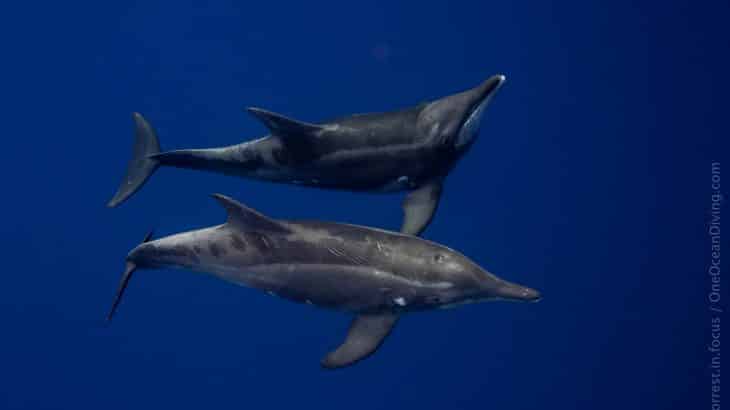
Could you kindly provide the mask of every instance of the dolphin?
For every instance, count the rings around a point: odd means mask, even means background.
[[[213,197],[227,210],[227,221],[221,225],[190,231],[152,240],[150,234],[127,255],[125,269],[107,319],[111,321],[134,270],[172,267],[207,273],[226,281],[261,290],[288,300],[346,312],[355,315],[344,342],[320,361],[324,368],[333,369],[351,365],[375,352],[403,314],[477,302],[497,300],[522,301],[537,301],[540,297],[538,291],[503,280],[488,272],[460,253],[445,246],[415,236],[368,227],[323,221],[288,221],[272,219],[226,196],[214,193]]]
[[[138,191],[159,166],[167,166],[209,171],[235,176],[330,189],[373,192],[410,191],[403,202],[404,219],[400,232],[419,235],[431,221],[438,205],[445,177],[474,142],[479,132],[482,117],[486,107],[505,80],[504,75],[494,75],[475,88],[400,111],[379,113],[357,114],[317,124],[299,121],[260,108],[248,107],[248,111],[268,128],[270,134],[258,139],[220,148],[178,150],[162,152],[154,129],[138,112],[133,115],[136,126],[133,154],[123,181],[108,206],[116,207]]]

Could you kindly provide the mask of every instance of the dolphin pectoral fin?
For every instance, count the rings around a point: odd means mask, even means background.
[[[249,106],[246,110],[258,119],[275,135],[281,137],[285,140],[290,137],[300,138],[308,136],[316,136],[317,132],[321,131],[323,127],[319,125],[295,120],[273,112],[259,108]]]
[[[440,179],[426,184],[409,193],[404,200],[402,206],[404,214],[403,224],[401,228],[402,233],[413,235],[420,235],[431,221],[436,210],[441,196],[443,182]]]
[[[351,365],[367,357],[376,351],[395,326],[399,317],[398,315],[390,313],[383,314],[365,314],[357,316],[353,321],[348,332],[346,339],[337,349],[329,353],[321,362],[322,367],[329,369],[335,369]]]

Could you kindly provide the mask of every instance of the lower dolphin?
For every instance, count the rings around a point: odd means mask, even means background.
[[[128,254],[124,273],[108,317],[110,321],[135,270],[174,267],[207,273],[233,283],[259,289],[289,300],[347,312],[355,316],[344,342],[321,361],[324,368],[338,368],[350,365],[369,356],[378,348],[404,313],[422,311],[469,303],[494,300],[537,301],[541,295],[535,290],[503,280],[488,272],[460,253],[442,245],[414,236],[355,225],[316,221],[287,221],[271,219],[225,196],[216,194],[214,198],[226,209],[228,216],[225,224],[177,234],[151,241],[149,236]]]

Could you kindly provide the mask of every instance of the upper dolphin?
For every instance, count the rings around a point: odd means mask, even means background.
[[[128,254],[124,273],[108,318],[112,316],[135,269],[177,267],[210,274],[230,282],[259,289],[286,299],[348,312],[355,316],[345,341],[321,362],[325,368],[335,368],[350,365],[372,354],[388,335],[402,314],[474,302],[494,300],[535,301],[541,297],[537,291],[496,277],[460,253],[442,245],[414,236],[367,227],[319,221],[287,221],[271,219],[225,196],[213,195],[228,212],[227,221],[222,225],[181,233],[151,241],[149,236]]]
[[[139,114],[135,112],[136,140],[126,176],[108,206],[117,206],[136,192],[159,166],[168,166],[204,170],[237,176],[332,189],[379,192],[411,190],[403,203],[404,219],[400,232],[419,235],[430,222],[437,207],[445,177],[476,139],[485,108],[506,79],[503,75],[494,75],[475,88],[399,111],[380,113],[358,114],[316,124],[299,121],[260,108],[248,108],[249,112],[264,123],[271,133],[262,138],[227,147],[207,149],[191,149],[162,152],[154,128]]]

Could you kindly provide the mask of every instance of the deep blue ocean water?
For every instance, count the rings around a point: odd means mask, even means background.
[[[19,2],[5,5],[0,13],[3,174],[0,307],[0,409],[293,409],[710,409],[708,277],[709,243],[707,232],[712,160],[728,166],[728,3],[719,1],[597,1],[242,2],[213,0],[192,2]],[[105,208],[126,167],[132,140],[131,111],[141,111],[155,125],[165,149],[220,146],[258,137],[266,130],[241,108],[253,104],[311,122],[353,113],[397,109],[468,88],[499,72],[509,79],[488,110],[478,142],[448,178],[439,212],[424,236],[457,249],[504,278],[539,289],[545,298],[538,304],[491,303],[405,317],[377,354],[352,368],[327,373],[319,368],[319,359],[342,340],[350,320],[346,315],[294,304],[188,272],[167,270],[138,272],[111,327],[103,322],[128,251],[152,228],[160,235],[221,223],[225,214],[207,194],[222,192],[274,217],[324,219],[398,229],[402,196],[320,191],[174,169],[161,169],[135,197],[118,209]]]

